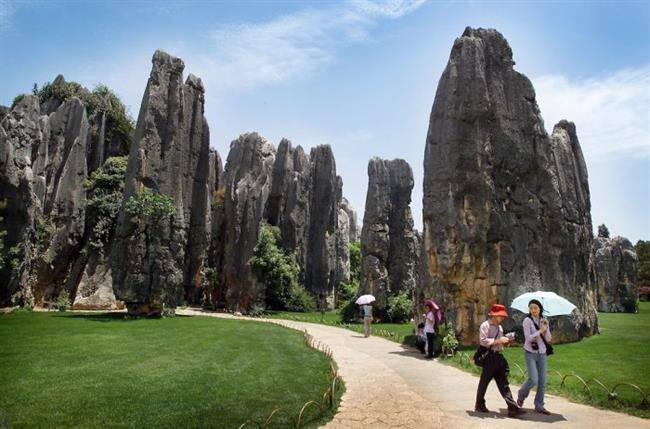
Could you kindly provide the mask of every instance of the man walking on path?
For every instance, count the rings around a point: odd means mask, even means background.
[[[499,390],[507,405],[509,417],[516,417],[524,413],[514,400],[511,393],[507,376],[509,371],[508,364],[501,352],[504,346],[515,340],[503,335],[503,330],[501,323],[504,319],[508,317],[505,306],[500,304],[496,304],[491,307],[488,319],[480,325],[479,334],[480,345],[489,349],[488,353],[485,359],[477,390],[475,406],[475,411],[485,413],[489,412],[485,403],[485,395],[489,382],[494,378]]]

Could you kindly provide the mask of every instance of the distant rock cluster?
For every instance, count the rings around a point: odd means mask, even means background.
[[[256,133],[244,134],[232,142],[224,168],[219,154],[210,147],[209,127],[204,115],[204,89],[201,79],[191,74],[183,81],[184,61],[158,50],[153,57],[151,74],[147,84],[128,157],[121,204],[109,228],[110,236],[104,245],[89,246],[91,231],[85,230],[86,192],[85,185],[90,173],[101,167],[109,157],[121,155],[109,141],[105,114],[98,112],[89,120],[84,102],[76,96],[61,103],[56,99],[41,100],[35,95],[27,95],[11,109],[3,109],[0,131],[2,216],[7,233],[6,248],[19,249],[22,263],[2,269],[4,287],[0,288],[3,305],[31,302],[38,306],[53,302],[63,290],[70,294],[76,308],[116,308],[124,303],[130,312],[140,314],[160,314],[164,305],[211,303],[242,311],[264,304],[264,289],[248,265],[263,222],[280,227],[283,248],[295,254],[301,270],[300,277],[307,290],[334,307],[336,286],[350,278],[348,241],[356,239],[356,213],[342,197],[342,180],[336,173],[335,158],[329,145],[314,147],[307,156],[299,145],[294,150],[288,140],[283,140],[277,149]],[[148,192],[170,198],[173,214],[146,222],[128,211],[126,201]],[[61,76],[52,85],[66,84]]]
[[[414,314],[420,314],[423,299],[432,298],[443,306],[447,320],[453,323],[463,343],[475,342],[478,329],[492,303],[507,303],[525,291],[553,290],[578,305],[572,316],[553,318],[554,339],[569,342],[598,331],[597,311],[636,311],[634,248],[626,238],[593,238],[587,169],[574,124],[563,119],[547,134],[530,80],[515,70],[511,46],[497,30],[467,28],[455,42],[438,86],[429,121],[424,158],[423,232],[415,232],[410,206],[414,179],[407,161],[372,158],[368,164],[368,185],[362,231],[358,229],[357,215],[342,194],[343,181],[337,174],[335,157],[329,145],[314,146],[308,153],[284,138],[276,148],[257,133],[244,133],[232,142],[225,163],[210,145],[210,132],[204,113],[205,92],[201,79],[191,74],[183,81],[184,61],[157,50],[129,150],[114,138],[116,125],[101,108],[89,114],[86,89],[78,88],[78,96],[65,98],[25,95],[10,108],[0,107],[0,227],[6,231],[0,277],[0,305],[23,304],[45,305],[65,290],[76,308],[117,308],[124,305],[135,314],[160,314],[164,305],[207,304],[243,312],[264,304],[265,287],[248,266],[264,224],[280,229],[280,247],[293,254],[300,269],[299,279],[312,296],[333,309],[338,286],[350,280],[350,243],[361,240],[361,293],[373,293],[380,315],[387,311],[390,297],[405,293],[413,300]],[[92,189],[93,183],[108,183],[117,175],[122,181],[104,194]],[[153,212],[138,212],[137,200],[154,194]],[[52,93],[63,90],[67,84],[61,75],[52,83]],[[514,312],[505,327],[514,327],[524,315]]]
[[[636,313],[638,309],[638,294],[636,288],[636,265],[638,259],[634,247],[628,239],[619,236],[612,238],[598,237],[594,238],[592,249],[592,274],[596,289],[598,300],[598,310],[604,312],[623,312]]]

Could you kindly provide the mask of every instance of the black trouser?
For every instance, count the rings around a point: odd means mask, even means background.
[[[432,358],[434,355],[434,351],[433,346],[434,348],[434,339],[436,334],[431,332],[427,332],[426,334],[427,340],[427,357]]]
[[[508,377],[509,369],[507,361],[501,353],[493,352],[489,352],[486,358],[481,374],[476,397],[476,407],[485,407],[485,395],[489,382],[494,379],[502,396],[505,400],[509,410],[517,409],[518,407],[512,396],[509,386]]]

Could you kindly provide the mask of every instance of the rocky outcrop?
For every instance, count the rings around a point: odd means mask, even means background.
[[[280,229],[281,237],[281,246],[288,251],[294,252],[298,265],[302,268],[306,267],[307,245],[309,237],[311,190],[311,170],[310,157],[306,154],[301,146],[294,148],[289,140],[283,139],[279,144],[273,168],[271,189],[269,193],[265,217],[270,225],[276,226]],[[301,278],[304,282],[305,275],[304,269],[301,273]]]
[[[31,290],[26,287],[28,275],[25,265],[25,260],[31,260],[32,247],[28,241],[34,234],[35,220],[42,212],[46,188],[44,170],[50,134],[47,118],[41,116],[38,98],[32,94],[24,97],[6,113],[0,125],[0,194],[1,210],[0,215],[3,219],[3,228],[7,233],[4,239],[4,269],[0,271],[0,305],[13,305],[33,300]],[[34,174],[34,169],[38,169],[38,175]],[[40,158],[35,160],[34,153]]]
[[[592,237],[587,172],[573,124],[563,121],[556,126],[551,137],[546,133],[530,80],[513,69],[512,50],[498,31],[468,28],[454,44],[448,64],[440,80],[430,118],[424,161],[423,247],[420,294],[433,296],[446,307],[446,314],[455,324],[464,343],[475,342],[479,324],[485,319],[487,308],[496,301],[506,304],[521,293],[537,290],[553,290],[579,306],[571,317],[554,318],[554,339],[573,340],[593,333],[597,327],[595,292],[589,283],[589,255]],[[508,324],[518,324],[518,317],[512,317]]]
[[[360,293],[371,293],[377,298],[376,304],[380,311],[387,309],[387,298],[406,291],[411,296],[415,290],[417,279],[417,251],[418,242],[416,233],[413,229],[413,220],[410,207],[412,189],[414,184],[412,170],[406,161],[400,159],[388,160],[373,158],[368,163],[368,175],[369,179],[361,238],[361,254],[362,260]]]
[[[334,307],[334,291],[338,284],[349,281],[350,272],[349,263],[349,220],[341,205],[342,179],[336,175],[335,159],[329,145],[316,146],[307,156],[300,145],[294,149],[288,140],[284,139],[280,143],[273,168],[272,183],[267,204],[266,219],[270,225],[278,226],[281,233],[281,244],[284,249],[294,253],[300,269],[300,280],[313,295],[324,302],[330,307]]]
[[[230,149],[221,182],[225,190],[222,206],[216,220],[218,224],[217,228],[223,235],[219,234],[215,238],[219,242],[215,245],[217,254],[215,259],[221,262],[219,270],[222,274],[222,292],[226,306],[231,309],[241,311],[248,310],[254,305],[264,305],[264,290],[248,264],[256,244],[271,186],[272,171],[275,158],[275,148],[256,132],[241,136],[231,143]]]
[[[153,66],[142,102],[126,174],[124,193],[125,203],[145,192],[171,198],[174,207],[173,215],[154,220],[134,217],[123,208],[119,216],[115,240],[111,254],[111,267],[116,297],[124,301],[130,313],[160,313],[164,304],[177,305],[186,294],[191,300],[196,298],[200,286],[197,278],[205,265],[208,244],[209,190],[210,166],[208,126],[203,114],[204,92],[201,80],[191,74],[184,85],[182,81],[183,61],[157,50],[152,59]]]
[[[314,295],[327,301],[330,307],[334,305],[334,298],[337,281],[337,265],[336,258],[339,203],[341,199],[341,180],[336,174],[336,165],[330,145],[322,145],[312,148],[310,155],[310,165],[311,187],[309,210],[309,224],[305,266],[305,287]]]
[[[604,312],[621,312],[636,313],[638,309],[638,294],[635,287],[636,281],[636,274],[637,256],[634,247],[629,240],[623,237],[615,237],[611,239],[602,237],[596,237],[593,242],[592,249],[592,274],[598,296],[598,310]]]
[[[349,227],[349,242],[358,242],[360,239],[360,232],[358,226],[358,220],[356,212],[347,199],[343,196],[341,203],[341,208],[346,214],[348,219]]]
[[[7,202],[3,214],[8,233],[6,246],[15,248],[13,257],[16,263],[10,273],[8,269],[3,272],[3,280],[8,286],[3,294],[3,301],[11,299],[41,305],[58,295],[66,281],[75,256],[81,245],[84,232],[85,210],[86,205],[84,183],[87,177],[86,162],[86,145],[89,126],[84,105],[78,98],[71,98],[57,105],[56,110],[48,116],[41,115],[38,97],[26,94],[3,120],[0,135],[0,150],[2,154],[2,167],[0,197]]]

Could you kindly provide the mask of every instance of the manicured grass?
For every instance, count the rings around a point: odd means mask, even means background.
[[[302,333],[269,324],[202,317],[180,317],[161,319],[130,319],[121,314],[42,313],[18,312],[0,316],[0,422],[4,418],[11,428],[107,428],[236,428],[249,418],[264,419],[279,405],[296,417],[306,400],[320,400],[329,385],[330,364],[326,356],[305,346]],[[291,424],[286,416],[279,415],[272,427],[285,428]],[[311,419],[317,413],[310,411]]]
[[[650,394],[650,302],[640,302],[639,314],[617,313],[599,313],[601,333],[575,343],[555,345],[555,354],[549,358],[549,375],[547,391],[566,397],[574,401],[650,418],[650,405],[643,409],[636,406],[643,398],[635,389],[625,385],[619,387],[615,390],[621,402],[607,399],[605,391],[593,382],[588,383],[592,393],[591,398],[585,391],[584,385],[574,377],[567,377],[564,386],[560,386],[561,378],[555,373],[578,375],[587,382],[594,378],[603,383],[610,391],[617,383],[632,383]],[[373,332],[391,340],[410,345],[413,340],[413,327],[411,323],[400,324],[378,323],[373,325]],[[510,364],[511,370],[510,380],[521,384],[526,378],[515,364],[519,365],[525,373],[526,369],[522,347],[515,346],[506,349],[504,353]],[[438,360],[471,372],[479,374],[481,370],[459,353],[454,358]],[[282,312],[269,317],[289,318],[320,323],[320,313],[296,313]],[[337,312],[327,312],[325,316],[325,323],[334,324],[339,320]],[[363,327],[359,324],[344,324],[339,326],[361,332]],[[471,357],[476,347],[465,347],[459,351]]]

